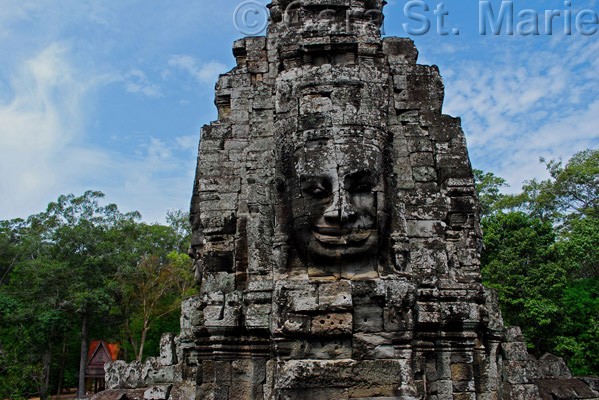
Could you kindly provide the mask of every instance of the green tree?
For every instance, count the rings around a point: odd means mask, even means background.
[[[10,272],[18,260],[18,257],[15,246],[17,239],[15,236],[16,226],[22,220],[16,220],[14,221],[0,221],[0,286],[6,282]]]
[[[7,279],[1,288],[3,297],[14,307],[4,309],[1,317],[8,328],[2,330],[2,341],[5,348],[19,350],[19,346],[10,346],[20,341],[27,344],[31,366],[41,365],[36,369],[41,377],[32,377],[30,381],[39,382],[38,391],[43,399],[47,397],[54,354],[66,355],[62,349],[67,334],[72,335],[74,329],[79,329],[80,339],[79,395],[84,394],[84,371],[87,353],[88,334],[95,318],[105,315],[114,299],[109,283],[116,270],[119,257],[124,251],[109,233],[119,225],[139,217],[139,213],[121,214],[115,204],[101,205],[100,201],[105,196],[100,192],[87,191],[83,196],[60,196],[57,201],[49,204],[45,212],[31,216],[25,221],[18,220],[2,222],[3,236],[11,238],[13,255]],[[12,340],[6,335],[14,335]]]
[[[142,361],[147,338],[151,328],[165,317],[179,310],[182,299],[190,293],[193,283],[193,277],[190,270],[187,255],[172,251],[164,260],[156,255],[150,255],[142,256],[138,263],[133,268],[121,271],[119,278],[124,308],[129,311],[124,325],[128,340],[132,345],[136,360]]]
[[[482,224],[485,247],[483,254],[483,276],[486,284],[498,290],[505,320],[510,324],[521,325],[535,352],[550,351],[565,358],[575,374],[599,374],[597,360],[599,337],[598,317],[599,311],[599,197],[599,150],[586,150],[576,154],[566,163],[541,160],[547,168],[551,178],[543,181],[532,180],[525,183],[520,194],[504,195],[499,191],[505,182],[489,173],[476,172],[477,190],[483,206]]]
[[[553,179],[551,186],[551,193],[554,197],[552,204],[556,211],[562,214],[570,214],[598,218],[599,204],[599,150],[585,150],[574,155],[564,167],[561,162],[551,161],[546,163],[547,168]]]
[[[522,193],[519,197],[520,205],[530,213],[540,218],[549,220],[555,223],[562,223],[571,218],[588,217],[599,218],[599,150],[592,150],[588,149],[575,154],[565,165],[560,161],[553,160],[547,161],[541,157],[541,162],[545,164],[551,178],[543,181],[532,180],[527,182],[523,187]]]
[[[166,221],[168,225],[173,231],[176,235],[178,240],[177,248],[180,253],[187,253],[190,245],[191,233],[191,225],[189,221],[189,212],[184,211],[180,210],[168,210],[166,216]]]
[[[118,265],[112,284],[116,301],[110,313],[119,321],[121,329],[121,338],[127,358],[131,352],[138,359],[142,359],[147,352],[146,340],[148,335],[152,335],[152,328],[161,322],[167,315],[179,310],[182,293],[174,282],[185,277],[188,271],[175,271],[170,258],[170,254],[180,254],[184,233],[172,225],[147,224],[129,221],[119,225],[111,234],[114,242],[118,242],[123,251],[118,254]],[[149,349],[149,354],[155,354],[159,343],[155,342],[156,348]],[[168,311],[164,310],[165,303],[170,303]]]
[[[481,216],[487,216],[501,210],[505,207],[508,196],[502,193],[501,190],[509,186],[506,181],[490,172],[483,172],[482,170],[474,169],[473,171],[474,175],[476,190],[481,207]]]
[[[11,275],[11,281],[3,292],[5,308],[1,311],[3,316],[2,321],[9,327],[8,332],[3,329],[4,334],[9,333],[19,340],[8,341],[2,340],[10,351],[11,356],[16,359],[11,369],[17,374],[26,373],[31,382],[35,384],[35,392],[40,394],[41,398],[47,398],[49,394],[50,382],[50,370],[57,345],[73,320],[63,302],[67,288],[66,282],[71,278],[71,273],[65,263],[55,262],[46,258],[42,258],[18,264]]]
[[[563,320],[560,325],[554,343],[555,352],[566,359],[570,368],[575,375],[584,376],[598,375],[599,371],[599,326],[599,280],[595,278],[582,278],[571,282],[564,290],[560,302],[563,312]]]
[[[115,204],[101,205],[100,201],[105,195],[100,192],[87,191],[83,196],[77,197],[73,195],[60,196],[57,202],[50,203],[45,215],[50,228],[49,234],[53,244],[51,251],[53,258],[67,263],[76,278],[70,283],[69,296],[65,300],[76,312],[80,318],[80,334],[81,340],[78,397],[85,396],[85,383],[84,378],[91,320],[107,313],[113,300],[108,283],[118,266],[111,257],[114,253],[108,250],[115,245],[107,233],[124,221],[134,221],[140,217],[138,213],[122,214]]]
[[[84,372],[89,338],[128,340],[136,345],[131,347],[139,360],[146,354],[157,354],[160,331],[163,327],[175,326],[182,297],[188,294],[193,284],[186,251],[189,232],[186,213],[171,210],[167,215],[168,225],[139,223],[140,213],[121,213],[115,204],[104,204],[102,192],[89,191],[80,196],[66,195],[49,204],[46,211],[29,217],[25,220],[0,221],[0,398],[20,398],[39,394],[46,399],[51,391],[60,390],[63,381],[79,375],[79,397],[84,393]]]
[[[551,224],[521,212],[511,212],[506,214],[499,213],[483,219],[484,242],[485,248],[482,261],[485,284],[497,290],[500,298],[504,317],[508,324],[521,326],[533,350],[538,353],[548,351],[551,347],[546,334],[548,328],[554,329],[560,318],[561,310],[558,300],[566,283],[566,271],[555,260],[554,242],[555,234]]]

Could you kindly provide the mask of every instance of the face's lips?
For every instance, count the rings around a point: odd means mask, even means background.
[[[345,229],[346,233],[342,233],[342,230],[337,230],[334,232],[327,232],[327,233],[312,231],[313,235],[317,241],[323,244],[330,245],[357,245],[361,244],[367,240],[371,235],[371,231],[361,231],[353,232],[350,230],[346,230]]]
[[[317,225],[313,227],[312,231],[322,235],[329,236],[344,236],[350,234],[352,231],[352,229],[333,226],[321,226]]]

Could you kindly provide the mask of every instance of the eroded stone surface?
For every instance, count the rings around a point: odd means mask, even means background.
[[[219,79],[215,90],[219,119],[203,128],[191,206],[192,250],[199,294],[183,303],[180,335],[162,339],[160,359],[140,364],[107,366],[109,388],[129,388],[173,384],[169,392],[151,398],[248,400],[295,399],[539,399],[540,370],[564,376],[563,368],[541,365],[528,355],[519,328],[504,328],[495,294],[482,286],[480,272],[481,230],[473,176],[459,119],[441,113],[444,91],[437,67],[416,64],[418,53],[411,39],[380,37],[383,0],[274,0],[270,6],[271,18],[268,35],[237,40],[232,48],[238,65]]]

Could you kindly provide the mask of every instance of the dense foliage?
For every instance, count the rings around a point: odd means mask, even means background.
[[[520,326],[525,334],[530,349],[535,355],[551,352],[564,358],[576,375],[599,375],[599,265],[599,150],[587,150],[574,155],[565,165],[561,162],[540,160],[546,165],[551,179],[541,181],[533,180],[525,183],[520,193],[513,195],[501,194],[501,188],[505,186],[505,181],[491,173],[475,172],[478,192],[482,208],[482,224],[484,236],[483,275],[486,285],[497,290],[506,323]]]
[[[188,294],[193,281],[184,248],[188,234],[181,221],[187,218],[182,212],[169,213],[167,226],[140,222],[138,212],[122,214],[114,204],[102,205],[103,193],[90,191],[80,196],[60,196],[57,201],[49,204],[46,211],[22,220],[0,221],[0,398],[23,398],[36,394],[44,398],[64,387],[79,386],[81,360],[87,353],[88,342],[95,339],[120,342],[126,350],[126,358],[141,360],[144,356],[157,354],[160,331],[164,328],[178,329],[173,322],[178,320],[178,311],[182,297]]]

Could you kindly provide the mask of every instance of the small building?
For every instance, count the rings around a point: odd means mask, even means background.
[[[105,363],[117,360],[120,352],[120,345],[117,343],[109,343],[105,341],[91,341],[89,347],[85,372],[85,376],[87,393],[96,393],[105,389],[105,374],[104,367]]]

